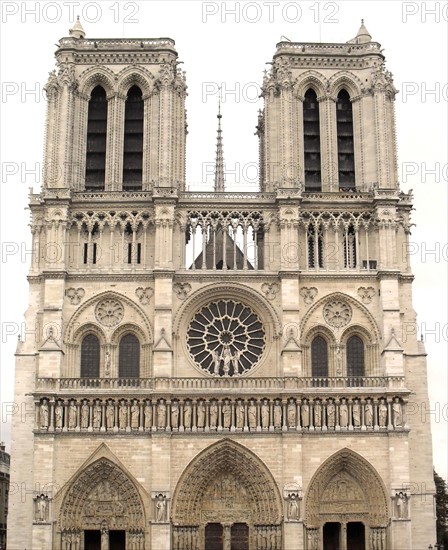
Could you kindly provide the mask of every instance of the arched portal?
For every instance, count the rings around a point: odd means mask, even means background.
[[[192,550],[229,550],[234,547],[243,550],[255,550],[261,548],[268,548],[278,550],[282,549],[282,507],[280,493],[272,476],[265,464],[248,449],[230,440],[225,440],[211,446],[198,455],[187,467],[179,481],[174,494],[172,512],[173,535],[172,546],[173,550],[188,548]]]
[[[363,457],[348,449],[343,449],[325,461],[312,478],[306,494],[305,503],[306,550],[330,550],[334,549],[367,550],[384,550],[387,544],[388,502],[383,482],[377,472]]]
[[[131,549],[144,550],[144,537],[145,523],[144,506],[140,495],[134,483],[122,469],[111,461],[105,458],[101,458],[86,468],[71,482],[64,495],[60,509],[59,522],[62,550],[82,549],[89,550],[101,550],[105,548],[113,548],[119,550]]]

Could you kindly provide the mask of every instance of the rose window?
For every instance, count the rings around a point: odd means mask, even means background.
[[[122,304],[118,300],[112,299],[108,299],[100,302],[97,306],[95,312],[96,317],[99,322],[104,326],[111,327],[119,324],[122,319],[124,315],[124,309]]]
[[[346,325],[350,322],[352,315],[352,311],[350,306],[346,303],[342,301],[331,301],[324,307],[323,314],[325,321],[331,326],[338,328],[342,327]]]
[[[265,348],[265,334],[263,326],[259,318],[250,307],[232,300],[221,300],[209,304],[201,309],[190,322],[187,333],[187,346],[190,354],[195,363],[207,372],[216,376],[237,376],[249,371],[259,360]]]

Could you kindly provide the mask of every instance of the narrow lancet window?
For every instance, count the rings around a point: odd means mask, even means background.
[[[328,346],[326,340],[321,336],[317,336],[312,340],[311,348],[312,378],[324,378],[328,377]]]
[[[338,164],[339,186],[340,190],[348,191],[356,189],[355,180],[354,140],[352,104],[348,92],[344,89],[339,92],[336,105],[337,121]]]
[[[139,377],[140,371],[140,344],[138,338],[133,334],[129,333],[121,338],[119,346],[119,377],[124,378]]]
[[[95,191],[103,191],[105,188],[106,146],[107,140],[107,99],[105,90],[100,85],[93,89],[89,103],[88,110],[87,139],[86,163],[85,186],[86,190]]]
[[[132,86],[128,92],[125,107],[124,142],[123,167],[123,190],[142,190],[143,149],[143,123],[144,105],[142,97],[142,92],[138,86]]]
[[[320,137],[319,104],[317,100],[317,96],[314,90],[310,89],[306,92],[303,107],[304,141],[304,157],[305,179],[305,191],[322,191],[321,174],[321,160]]]
[[[364,377],[365,375],[364,343],[360,337],[355,335],[349,338],[347,342],[347,377]]]
[[[98,378],[100,369],[100,344],[97,336],[93,334],[88,334],[83,338],[81,345],[81,372],[80,374],[82,378]]]

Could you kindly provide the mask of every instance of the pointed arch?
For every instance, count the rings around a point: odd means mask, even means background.
[[[279,525],[282,520],[282,503],[280,493],[274,478],[267,467],[252,451],[233,441],[226,439],[210,446],[193,459],[184,471],[179,480],[173,497],[172,514],[173,524],[177,526],[188,525],[197,525],[202,523],[201,511],[205,503],[206,497],[215,480],[223,476],[228,476],[238,483],[240,494],[244,494],[246,507],[246,518],[250,516],[250,523],[258,525]]]
[[[96,86],[101,85],[105,90],[108,98],[113,95],[115,88],[114,84],[115,74],[108,68],[95,66],[90,68],[89,68],[80,75],[79,80],[79,93],[86,98],[90,97],[92,91]]]
[[[384,483],[376,470],[367,460],[357,453],[345,447],[331,456],[317,470],[311,480],[305,495],[305,524],[308,529],[319,528],[326,522],[334,521],[339,522],[344,515],[348,522],[352,516],[361,519],[370,527],[387,527],[389,514],[387,494]]]
[[[118,92],[121,97],[125,97],[132,86],[138,86],[142,91],[144,97],[151,94],[154,86],[155,78],[153,74],[144,67],[131,66],[125,68],[117,74],[118,84]]]
[[[300,75],[294,82],[294,87],[297,93],[300,97],[304,97],[307,89],[312,88],[315,92],[318,97],[324,95],[328,85],[328,81],[326,77],[317,71],[312,70],[308,70]]]

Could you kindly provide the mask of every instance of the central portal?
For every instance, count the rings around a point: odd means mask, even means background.
[[[123,530],[112,530],[102,534],[100,530],[84,530],[84,550],[101,550],[106,547],[110,550],[126,550],[126,532]],[[103,541],[103,546],[102,543],[102,537],[104,537],[106,542]]]
[[[224,526],[218,523],[208,523],[205,528],[205,546],[206,550],[249,550],[249,526],[244,523],[236,523],[231,526],[228,525]]]

